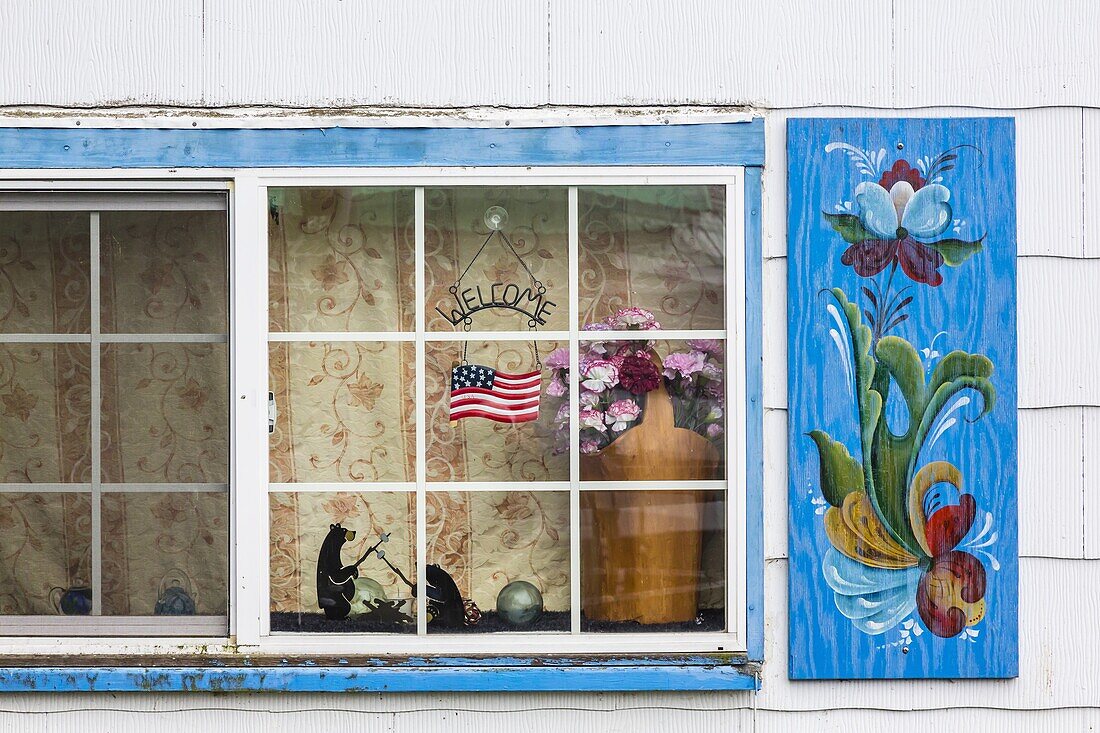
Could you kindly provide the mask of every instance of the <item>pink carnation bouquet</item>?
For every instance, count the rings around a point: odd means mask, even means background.
[[[710,339],[687,340],[686,347],[672,351],[662,357],[657,353],[654,342],[647,339],[584,342],[579,360],[580,450],[586,454],[597,453],[639,423],[644,414],[646,395],[664,382],[673,403],[676,426],[692,430],[720,445],[723,439],[725,392],[722,341]],[[544,361],[552,376],[546,394],[562,400],[556,416],[558,453],[567,451],[569,436],[569,412],[568,403],[570,354],[567,348],[558,348]],[[630,306],[599,322],[586,325],[585,331],[659,331],[661,327],[650,311]]]

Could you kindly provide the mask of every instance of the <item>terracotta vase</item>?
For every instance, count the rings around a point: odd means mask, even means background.
[[[696,619],[702,556],[703,511],[710,492],[703,490],[661,490],[647,491],[586,491],[581,493],[582,531],[582,610],[589,621],[637,621],[644,624],[684,622]],[[630,481],[640,480],[676,482],[714,478],[720,467],[720,454],[709,440],[691,430],[675,427],[672,403],[663,383],[647,395],[642,421],[598,453],[580,456],[581,480]]]

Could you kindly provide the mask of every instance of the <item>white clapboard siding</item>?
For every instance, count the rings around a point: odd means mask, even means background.
[[[84,700],[88,708],[42,715],[0,713],[0,729],[30,733],[85,733],[92,730],[114,733],[189,733],[218,730],[236,733],[312,733],[316,731],[383,731],[387,733],[453,733],[470,730],[479,733],[508,733],[546,731],[667,731],[688,730],[751,733],[753,712],[750,708],[730,709],[730,697],[715,710],[697,706],[692,698],[668,697],[655,705],[651,696],[639,697],[619,708],[588,706],[576,709],[556,695],[490,695],[418,697],[419,706],[404,704],[391,711],[377,695],[362,701],[352,694],[339,697],[292,696],[294,707],[280,705],[281,694],[260,696],[258,705],[240,704],[239,697],[186,694],[167,698],[145,694],[143,703],[125,702],[128,713],[120,713],[118,699],[105,704],[102,697]],[[476,704],[477,699],[491,703],[509,696],[525,702],[516,712],[503,704]],[[197,697],[206,707],[177,705],[175,699]],[[391,699],[403,700],[406,696],[390,695]]]
[[[771,560],[765,564],[766,604],[765,669],[757,709],[802,710],[865,708],[893,710],[981,707],[1024,710],[1100,706],[1100,646],[1095,641],[1095,620],[1100,614],[1100,561],[1035,558],[1020,558],[1019,567],[1020,601],[1019,605],[1020,677],[1014,680],[972,680],[963,682],[940,680],[812,682],[792,682],[787,679],[787,560]]]
[[[1092,0],[1059,0],[1050,3],[1008,2],[1002,0],[910,0],[891,3],[895,12],[895,48],[896,94],[893,106],[960,105],[1027,108],[1039,104],[1064,105],[1095,103],[1100,96],[1100,56],[1093,52],[1097,41],[1096,29],[1100,23],[1100,5]]]
[[[895,711],[865,710],[780,711],[758,710],[755,719],[755,733],[789,733],[793,731],[812,731],[816,733],[851,733],[855,731],[966,731],[974,733],[1060,733],[1095,730],[1100,726],[1100,711],[1093,709],[1065,709],[1039,712],[998,710],[981,707],[979,700],[975,708],[928,711],[911,711],[901,715]]]
[[[876,0],[730,2],[723,0],[613,0],[595,3],[584,0],[551,0],[551,102],[557,104],[742,104],[774,107],[831,104],[890,106],[890,4]]]
[[[1100,372],[1097,368],[1097,360],[1100,355],[1100,331],[1094,314],[1100,280],[1100,260],[1053,258],[1021,258],[1018,262],[1019,403],[1021,407],[1043,407],[1073,405],[1100,406]]]
[[[46,105],[61,106],[199,104],[201,99],[202,0],[176,0],[172,2],[143,2],[139,0],[121,0],[113,2],[74,2],[66,0],[45,0],[27,3],[4,3],[0,11],[3,41],[0,45],[0,103],[7,105]]]
[[[207,105],[278,105],[300,107],[341,107],[367,105],[448,107],[470,105],[533,106],[546,103],[548,86],[548,9],[545,0],[474,0],[458,3],[447,0],[345,2],[338,0],[269,0],[261,5],[238,2],[206,2],[203,74]]]
[[[763,425],[764,499],[764,558],[786,558],[788,551],[787,535],[788,521],[788,414],[786,410],[766,409],[764,415]]]
[[[1083,129],[1082,134],[1083,150],[1082,198],[1084,205],[1084,254],[1088,257],[1100,257],[1100,197],[1092,195],[1100,186],[1100,109],[1084,109],[1083,113]]]
[[[1019,455],[1018,478],[1019,550],[1021,556],[1039,556],[1069,558],[1083,558],[1086,483],[1083,471],[1084,453],[1083,418],[1086,408],[1068,407],[1042,409],[1020,410],[1018,420]],[[995,492],[998,487],[971,487],[979,497],[984,493]]]
[[[1083,478],[1085,497],[1084,526],[1084,553],[1087,558],[1100,558],[1100,408],[1084,408],[1082,413],[1083,436],[1082,440],[1083,452]],[[1093,591],[1100,593],[1100,586]]]
[[[1088,493],[1090,504],[1086,505],[1087,469],[1083,472],[1085,438],[1082,434],[1082,422],[1086,408],[1071,407],[1019,411],[1019,554],[1024,557],[1051,557],[1077,559],[1084,556],[1085,528],[1083,516],[1088,505],[1100,521],[1100,492],[1094,491]],[[788,442],[785,410],[767,410],[764,419],[765,558],[787,557],[787,531],[788,485],[787,458]],[[979,497],[998,491],[996,486],[967,487]],[[1096,446],[1093,454],[1100,461],[1100,446]],[[1100,409],[1093,409],[1094,419],[1100,420]],[[813,450],[807,438],[807,450]],[[1093,478],[1100,481],[1100,476],[1094,473]],[[1100,471],[1100,463],[1092,470]],[[1100,527],[1099,520],[1091,526]]]

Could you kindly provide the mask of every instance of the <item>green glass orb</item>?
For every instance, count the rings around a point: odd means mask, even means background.
[[[507,584],[499,593],[496,602],[496,612],[506,623],[516,626],[524,626],[533,623],[543,614],[543,600],[542,595],[538,588],[527,581],[517,580]]]

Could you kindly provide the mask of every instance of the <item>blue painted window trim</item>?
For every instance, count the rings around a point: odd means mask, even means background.
[[[756,117],[750,121],[718,124],[516,128],[321,128],[287,129],[0,128],[0,169],[209,168],[469,166],[745,166],[746,379],[747,491],[747,656],[708,655],[605,659],[557,660],[550,658],[429,658],[359,662],[354,666],[283,665],[175,667],[0,667],[0,692],[131,691],[428,691],[753,690],[759,687],[758,665],[764,660],[763,620],[762,295],[761,167],[764,163],[764,122]]]

